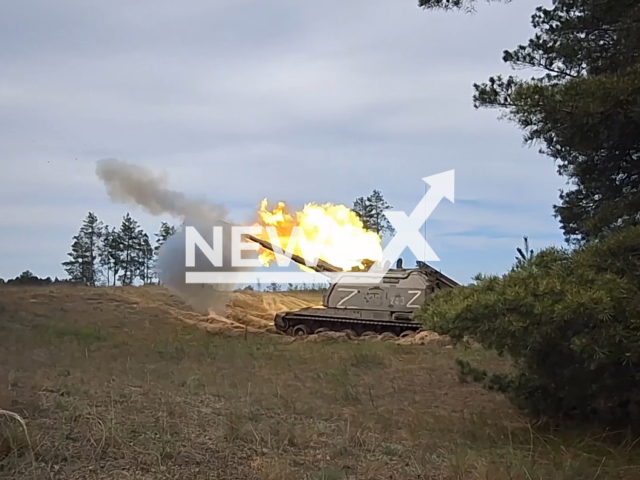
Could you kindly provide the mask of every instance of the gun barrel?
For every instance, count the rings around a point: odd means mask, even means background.
[[[300,265],[307,266],[307,268],[310,268],[319,273],[330,272],[342,272],[342,269],[320,259],[318,259],[316,266],[308,266],[306,264],[303,258],[295,254],[290,255],[292,260]],[[244,234],[245,238],[260,245],[264,248],[274,253],[276,253],[272,244],[268,241],[259,238],[249,234]]]

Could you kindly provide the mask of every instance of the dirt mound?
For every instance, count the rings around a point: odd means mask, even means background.
[[[235,292],[231,295],[225,316],[230,320],[240,325],[265,330],[273,326],[273,321],[275,313],[279,311],[290,310],[295,310],[306,307],[322,305],[322,299],[320,294],[299,293],[291,292]]]
[[[434,332],[430,331],[422,331],[413,335],[403,338],[397,339],[396,343],[403,345],[423,345],[431,343],[436,343],[442,345],[446,345],[450,344],[450,339],[446,336],[442,336]]]
[[[403,338],[399,338],[390,333],[385,333],[381,335],[371,335],[358,337],[354,337],[348,334],[340,332],[332,332],[330,331],[304,337],[291,337],[291,341],[315,342],[330,341],[358,341],[391,342],[401,345],[424,345],[434,343],[441,345],[450,345],[450,340],[448,337],[439,335],[437,333],[429,331],[423,331]]]

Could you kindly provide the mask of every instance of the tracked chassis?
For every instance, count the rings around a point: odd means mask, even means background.
[[[355,336],[359,336],[373,334],[377,335],[385,333],[390,333],[396,336],[403,336],[421,330],[421,325],[408,318],[397,317],[384,320],[363,319],[346,316],[339,310],[319,308],[306,308],[290,312],[280,312],[275,315],[274,323],[277,331],[282,334],[286,335],[301,336],[329,331],[347,332]]]

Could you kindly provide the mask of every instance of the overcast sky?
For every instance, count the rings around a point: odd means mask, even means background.
[[[229,207],[234,218],[247,219],[263,197],[300,206],[307,202],[353,203],[353,199],[379,188],[394,208],[409,213],[425,193],[421,178],[455,168],[456,203],[444,200],[427,223],[427,239],[441,260],[434,265],[463,283],[479,272],[503,273],[512,263],[523,234],[528,234],[534,248],[563,243],[557,222],[551,213],[563,183],[550,159],[523,145],[522,134],[513,124],[498,120],[498,112],[472,109],[473,83],[510,70],[501,61],[502,51],[525,42],[531,34],[530,17],[539,1],[521,0],[509,5],[480,5],[476,14],[428,12],[417,8],[417,0],[330,0],[322,2],[239,0],[133,0],[101,3],[64,0],[2,1],[0,25],[0,277],[14,277],[27,268],[40,276],[64,276],[61,264],[86,213],[91,210],[108,224],[117,224],[128,210],[151,234],[162,220],[130,207],[111,204],[95,173],[95,161],[110,156],[166,172],[171,187]]]

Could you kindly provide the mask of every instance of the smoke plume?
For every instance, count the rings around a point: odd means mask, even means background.
[[[105,159],[97,162],[96,173],[106,187],[110,197],[114,202],[134,204],[139,206],[152,215],[159,215],[168,214],[175,218],[182,220],[186,218],[203,222],[216,222],[228,220],[228,211],[225,205],[213,205],[191,199],[187,197],[182,193],[167,188],[167,179],[162,175],[156,175],[148,169],[116,159]]]
[[[182,193],[168,188],[166,178],[145,168],[116,159],[104,159],[97,162],[96,173],[105,186],[108,194],[113,202],[134,205],[155,216],[167,214],[180,221],[183,226],[194,226],[211,246],[213,238],[213,226],[223,226],[223,267],[213,267],[203,253],[196,249],[196,268],[186,268],[185,263],[185,238],[184,229],[180,228],[159,250],[157,270],[158,276],[162,283],[198,310],[223,315],[231,291],[237,286],[229,284],[207,285],[209,284],[185,284],[185,272],[190,271],[215,271],[234,272],[242,270],[230,267],[231,263],[231,227],[226,206],[222,204],[211,204],[188,197]]]

